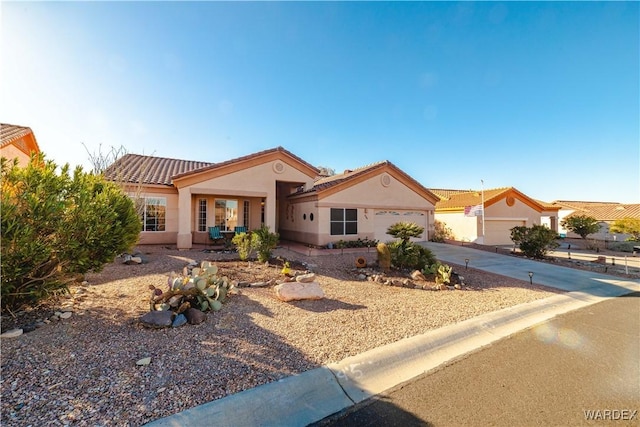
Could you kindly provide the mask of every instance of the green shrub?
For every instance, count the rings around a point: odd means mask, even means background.
[[[338,249],[347,248],[356,248],[375,247],[379,243],[376,239],[371,240],[365,237],[364,239],[359,238],[355,240],[340,240],[334,243],[333,247]]]
[[[251,247],[257,251],[257,257],[259,262],[266,262],[270,259],[273,249],[276,247],[279,240],[279,234],[270,232],[269,227],[263,224],[259,229],[252,231],[251,236]]]
[[[431,239],[432,242],[438,242],[443,243],[447,240],[453,240],[454,236],[451,228],[447,227],[445,223],[437,220],[435,220],[434,225],[434,234]]]
[[[446,264],[443,264],[439,262],[435,262],[430,264],[422,269],[422,273],[425,275],[431,275],[435,276],[435,280],[437,284],[446,284],[450,283],[451,276],[453,271],[452,267]]]
[[[416,243],[411,242],[407,243],[398,240],[388,243],[388,245],[391,257],[391,264],[394,268],[403,269],[415,269],[422,270],[425,266],[430,265],[436,262],[435,256],[433,254],[430,250]]]
[[[236,246],[239,256],[242,261],[246,261],[250,257],[252,250],[252,241],[251,234],[243,232],[235,235],[232,239],[232,243]]]
[[[633,252],[633,247],[635,246],[639,246],[640,242],[636,241],[624,241],[622,242],[609,242],[608,244],[608,248],[613,251],[615,251],[631,253]]]
[[[63,166],[58,174],[56,165],[42,154],[32,158],[28,165],[22,168],[4,158],[0,160],[2,194],[1,199],[1,265],[2,269],[1,308],[14,309],[25,303],[35,303],[54,294],[67,291],[67,285],[74,280],[76,275],[92,271],[99,271],[118,254],[130,250],[137,241],[141,227],[140,219],[136,213],[133,201],[115,184],[105,181],[101,176],[85,173],[79,166],[71,176],[68,165]]]
[[[540,259],[544,258],[547,253],[560,245],[556,241],[559,237],[556,232],[542,225],[534,225],[531,227],[521,226],[515,227],[511,229],[511,238],[514,243],[519,246],[520,250],[528,257]]]

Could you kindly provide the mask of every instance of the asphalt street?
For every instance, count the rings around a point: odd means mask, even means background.
[[[640,426],[640,291],[620,297],[614,298],[559,316],[473,352],[353,407],[341,414],[327,418],[313,425],[320,426],[551,426],[594,425]]]

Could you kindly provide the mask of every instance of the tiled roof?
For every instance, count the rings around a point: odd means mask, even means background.
[[[437,195],[442,199],[448,199],[453,196],[458,194],[463,193],[473,192],[475,190],[468,190],[446,189],[436,189],[430,188],[429,190],[433,193]]]
[[[587,204],[582,204],[580,209],[577,209],[567,217],[582,215],[592,217],[599,221],[613,221],[626,218],[640,218],[640,204],[628,204],[606,203],[591,203]]]
[[[367,172],[391,163],[387,161],[381,161],[351,170],[345,170],[343,173],[321,178],[315,181],[313,187],[306,192],[315,192],[320,191],[350,180]]]
[[[171,186],[173,177],[177,175],[207,167],[213,163],[194,161],[182,160],[133,154],[127,154],[119,159],[106,169],[104,173],[106,178],[114,181],[141,184],[155,184]]]
[[[478,205],[482,203],[483,194],[483,190],[446,190],[446,193],[438,193],[444,190],[430,190],[438,195],[442,194],[446,194],[446,197],[436,204],[436,209],[459,209],[468,206]],[[491,204],[495,200],[501,198],[501,196],[510,191],[515,190],[513,187],[503,187],[505,188],[487,189],[484,190],[484,199],[485,205]]]
[[[108,167],[104,174],[107,179],[122,182],[128,182],[138,184],[155,184],[171,186],[174,179],[196,172],[204,172],[213,169],[256,158],[277,152],[285,153],[306,166],[317,172],[319,170],[282,147],[277,147],[226,161],[217,163],[182,160],[132,154],[127,154]]]
[[[552,202],[553,205],[559,206],[563,208],[574,209],[588,209],[592,206],[607,205],[619,205],[619,202],[604,202],[582,201],[569,201],[557,200]]]
[[[33,133],[31,128],[22,126],[0,123],[0,135],[1,147],[3,147],[18,139],[23,137],[29,134]]]

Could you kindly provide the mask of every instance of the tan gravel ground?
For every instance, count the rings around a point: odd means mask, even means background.
[[[6,426],[137,426],[222,397],[354,355],[370,349],[485,313],[549,296],[559,291],[459,266],[453,269],[462,276],[466,285],[462,290],[430,291],[388,286],[358,279],[354,264],[355,256],[364,255],[370,264],[374,262],[374,253],[308,257],[281,248],[273,253],[285,260],[304,262],[316,274],[327,298],[319,301],[280,302],[275,298],[273,288],[240,288],[240,294],[232,296],[219,312],[209,314],[205,323],[165,329],[149,329],[139,325],[138,318],[149,310],[149,284],[164,287],[170,271],[180,271],[190,261],[217,260],[222,274],[236,280],[258,281],[280,276],[280,266],[253,263],[224,262],[222,258],[235,258],[235,254],[223,255],[196,250],[180,251],[157,247],[139,247],[150,261],[142,265],[126,265],[118,258],[100,273],[87,275],[85,290],[74,286],[73,295],[48,306],[20,314],[17,319],[3,318],[3,331],[28,319],[43,320],[56,309],[73,310],[70,318],[52,322],[15,338],[1,340],[1,425]],[[138,366],[135,361],[151,356],[150,366]]]

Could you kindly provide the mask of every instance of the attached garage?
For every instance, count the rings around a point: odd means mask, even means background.
[[[412,210],[376,210],[374,217],[374,238],[382,242],[386,242],[395,239],[387,233],[388,227],[399,222],[412,222],[424,228],[425,231],[420,239],[413,239],[417,241],[422,241],[426,240],[426,233],[428,229],[427,218],[426,213]]]
[[[485,221],[485,235],[484,244],[489,245],[508,245],[513,244],[510,238],[511,233],[510,230],[514,227],[527,225],[525,220],[515,220],[511,219],[507,220],[496,220],[487,218]]]

